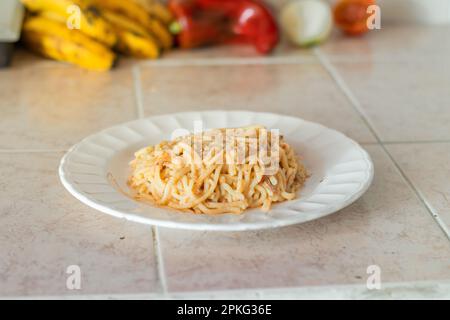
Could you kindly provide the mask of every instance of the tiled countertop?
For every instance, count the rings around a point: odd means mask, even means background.
[[[140,62],[125,60],[111,73],[94,73],[39,58],[19,49],[11,69],[0,71],[0,297],[34,297],[65,296],[163,298],[169,297],[282,298],[380,298],[405,297],[450,298],[450,41],[446,40],[450,27],[391,26],[360,39],[348,39],[335,35],[331,41],[315,50],[300,50],[284,45],[272,57],[256,57],[251,49],[234,47],[170,53],[160,60]],[[362,144],[371,155],[375,164],[375,178],[372,186],[362,198],[349,207],[328,217],[304,224],[267,231],[236,233],[180,231],[146,226],[119,220],[86,207],[66,192],[60,183],[57,174],[59,160],[67,149],[85,136],[115,124],[136,118],[178,111],[227,108],[277,112],[302,117],[341,131]],[[68,290],[66,267],[79,264],[82,274],[81,290]],[[378,265],[381,270],[382,290],[369,290],[366,286],[368,265]]]

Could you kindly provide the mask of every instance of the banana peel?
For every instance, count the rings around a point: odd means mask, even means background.
[[[90,5],[96,6],[100,11],[107,10],[126,17],[142,26],[157,39],[163,49],[170,49],[173,45],[173,37],[165,24],[156,18],[155,18],[143,7],[138,3],[133,1],[115,0],[83,0]],[[167,15],[170,15],[167,19],[171,19],[171,13],[168,11]]]
[[[158,46],[154,40],[148,36],[144,36],[125,30],[117,30],[118,37],[118,41],[116,47],[117,51],[123,54],[133,56],[131,57],[140,58],[155,59],[159,57],[160,51]]]
[[[165,24],[165,25],[169,25],[174,19],[174,18],[170,10],[165,5],[158,1],[152,0],[132,0],[142,6],[147,12],[150,16],[159,20]]]
[[[25,7],[30,11],[38,14],[42,14],[48,18],[59,22],[66,23],[70,20],[73,13],[70,9],[76,6],[79,8],[79,30],[88,36],[110,47],[114,46],[117,40],[116,34],[110,25],[103,19],[99,15],[98,11],[93,7],[86,7],[82,0],[21,0]]]
[[[113,26],[118,37],[118,41],[115,47],[116,50],[123,54],[132,56],[138,58],[146,58],[155,59],[159,57],[160,51],[160,47],[158,41],[156,41],[152,35],[148,33],[146,29],[132,20],[126,17],[109,10],[102,10],[102,14],[107,21]]]
[[[101,71],[108,70],[113,66],[116,56],[110,49],[80,32],[76,30],[70,30],[63,24],[45,17],[40,16],[36,16],[25,19],[22,36],[24,42],[30,49],[47,57],[60,61],[64,61],[91,70]]]

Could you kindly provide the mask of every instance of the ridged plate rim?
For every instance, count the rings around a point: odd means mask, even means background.
[[[61,160],[59,170],[60,179],[65,188],[76,198],[85,204],[99,211],[121,218],[140,223],[164,227],[197,230],[237,231],[254,230],[280,227],[295,224],[302,223],[323,217],[343,209],[358,199],[369,187],[374,177],[374,166],[368,153],[357,143],[342,133],[319,124],[291,116],[264,112],[257,112],[238,110],[234,111],[222,110],[187,112],[160,115],[131,121],[102,130],[85,138],[68,150]],[[88,192],[88,183],[79,183],[74,180],[70,167],[73,162],[73,156],[79,154],[82,148],[95,147],[96,143],[92,142],[111,135],[111,132],[126,128],[132,131],[139,124],[149,124],[161,130],[161,134],[168,134],[159,128],[158,123],[169,118],[175,119],[175,123],[179,123],[180,119],[195,118],[199,117],[203,119],[208,116],[221,114],[226,121],[231,118],[240,119],[245,115],[250,116],[252,120],[257,119],[275,119],[279,122],[299,123],[294,131],[303,126],[314,128],[319,132],[313,139],[324,134],[334,137],[337,141],[348,144],[361,158],[347,162],[359,162],[364,163],[366,169],[347,172],[342,174],[362,173],[357,181],[351,181],[352,184],[358,184],[354,191],[350,192],[342,199],[333,201],[319,209],[313,209],[300,212],[293,206],[300,203],[314,205],[314,202],[306,201],[302,198],[279,205],[275,205],[267,214],[260,212],[250,215],[260,219],[256,221],[241,221],[247,213],[245,213],[238,218],[232,218],[236,215],[216,216],[207,216],[211,221],[204,222],[205,216],[196,220],[195,215],[191,215],[186,221],[185,213],[178,213],[174,215],[172,210],[166,210],[175,220],[166,220],[150,217],[130,209],[121,209],[99,200],[99,198]],[[119,152],[133,143],[129,141],[122,141],[123,137],[111,136],[115,139],[120,140],[125,144],[116,150],[112,149],[113,153],[110,157],[106,156],[89,155],[93,158],[101,159],[107,163],[114,157],[114,152]],[[128,198],[129,203],[126,205],[142,208],[142,204]],[[148,210],[158,210],[160,215],[165,209],[147,206]],[[97,144],[98,150],[108,150],[109,146]],[[324,196],[328,193],[314,193],[308,198]],[[281,129],[287,140],[292,139],[293,132],[285,134]],[[110,184],[105,173],[103,185]],[[117,190],[117,202],[126,202],[125,200],[121,200]],[[223,221],[227,217],[236,220],[231,222]],[[325,184],[327,187],[346,183]],[[233,127],[233,123],[227,123],[227,127]],[[97,176],[102,179],[100,171]],[[321,203],[316,203],[319,208]],[[346,164],[343,162],[336,165]]]

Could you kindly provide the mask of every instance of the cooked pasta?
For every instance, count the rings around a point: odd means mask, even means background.
[[[293,149],[284,141],[283,137],[260,126],[242,128],[210,130],[199,134],[183,136],[170,141],[164,141],[157,145],[143,148],[135,153],[135,159],[130,162],[131,174],[128,185],[133,189],[136,198],[150,201],[155,204],[193,213],[217,214],[226,213],[241,213],[248,208],[260,207],[267,212],[273,203],[294,199],[298,190],[302,187],[308,175],[306,169],[299,161]]]

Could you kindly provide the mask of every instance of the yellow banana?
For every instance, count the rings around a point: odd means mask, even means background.
[[[155,40],[147,36],[142,36],[132,32],[125,30],[118,30],[117,33],[118,37],[118,41],[116,47],[117,51],[126,55],[132,56],[136,58],[147,58],[154,59],[158,58],[159,54],[159,48]]]
[[[160,49],[157,41],[149,34],[145,28],[124,16],[108,10],[102,10],[102,14],[106,20],[110,22],[116,32],[118,37],[118,41],[115,48],[120,52],[124,54],[139,58],[157,58],[159,55]]]
[[[115,12],[108,10],[103,10],[102,9],[101,14],[113,27],[121,29],[126,30],[142,35],[147,35],[148,33],[147,29],[146,28],[125,16],[118,14]]]
[[[31,49],[45,56],[56,60],[68,62],[88,69],[101,71],[110,69],[114,63],[115,57],[114,53],[106,47],[85,35],[77,30],[71,30],[64,24],[39,16],[26,19],[23,26],[23,40]]]
[[[145,26],[149,18],[149,16],[145,10],[141,6],[134,2],[129,0],[85,0],[88,4],[96,6],[100,9],[104,9],[109,10],[127,17],[136,22]]]
[[[21,1],[29,11],[35,12],[44,10],[55,11],[65,14],[68,9],[71,5],[77,4],[76,2],[67,0],[21,0]]]
[[[169,49],[173,44],[173,39],[172,35],[168,30],[164,23],[153,17],[139,4],[133,1],[115,0],[86,0],[88,3],[97,7],[101,10],[108,10],[128,18],[143,26],[149,32],[154,35],[164,49]]]
[[[156,0],[132,0],[139,4],[153,17],[158,19],[167,25],[174,19],[172,14],[168,8],[160,2]]]
[[[83,0],[21,0],[28,10],[35,12],[43,12],[46,17],[53,20],[66,23],[68,27],[70,22],[70,27],[78,30],[110,47],[114,45],[117,39],[115,34],[110,25],[100,17],[98,11],[93,7],[85,7]],[[75,8],[74,5],[78,6],[79,12],[76,6]],[[77,25],[79,21],[79,27]]]
[[[151,34],[152,34],[157,38],[163,49],[170,49],[173,45],[173,37],[171,33],[169,32],[167,28],[163,23],[156,19],[149,19],[148,23],[147,24],[147,28]]]

